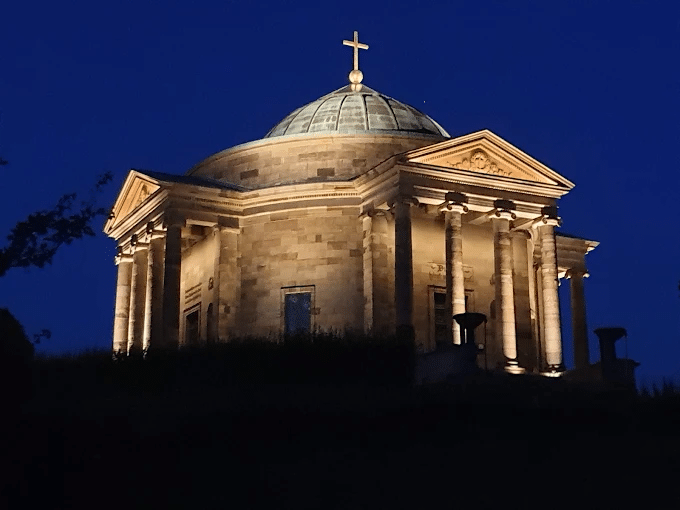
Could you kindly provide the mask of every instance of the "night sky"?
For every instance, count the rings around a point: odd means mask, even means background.
[[[641,362],[637,380],[650,383],[664,376],[680,380],[680,234],[678,212],[680,121],[680,4],[676,2],[569,2],[558,8],[551,2],[385,2],[376,6],[369,2],[153,2],[137,0],[110,2],[9,2],[0,9],[0,156],[10,162],[2,171],[1,237],[31,211],[51,207],[62,194],[76,191],[85,197],[100,173],[111,170],[115,178],[101,199],[110,208],[130,167],[180,174],[210,154],[261,137],[292,110],[346,84],[353,51],[340,43],[358,29],[361,42],[371,45],[359,58],[366,85],[428,113],[454,137],[487,128],[577,184],[560,203],[563,231],[602,242],[587,258],[591,277],[585,281],[592,362],[600,357],[592,328],[614,324],[628,329],[628,355]],[[116,244],[101,233],[60,250],[51,267],[11,270],[0,282],[0,307],[7,307],[23,323],[29,336],[47,327],[53,336],[39,345],[39,353],[56,353],[111,346],[116,269],[113,263]],[[571,365],[570,322],[563,316],[565,359]],[[568,304],[567,281],[560,290],[564,309]]]

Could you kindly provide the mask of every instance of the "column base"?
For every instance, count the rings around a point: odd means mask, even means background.
[[[506,365],[505,363],[504,370],[508,373],[516,375],[523,374],[527,371],[524,368],[520,367],[517,361],[515,360],[506,360]]]
[[[565,372],[565,369],[563,365],[550,365],[546,371],[540,372],[540,375],[548,377],[558,378],[563,376]]]

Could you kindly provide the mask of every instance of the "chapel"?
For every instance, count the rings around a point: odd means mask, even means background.
[[[575,368],[588,367],[589,359],[583,278],[587,275],[585,256],[599,243],[559,232],[558,200],[574,187],[572,182],[488,129],[452,138],[433,118],[364,84],[357,51],[369,47],[354,39],[342,42],[354,49],[354,64],[349,83],[291,112],[259,139],[221,151],[196,164],[183,175],[131,169],[124,183],[103,231],[117,242],[117,279],[113,341],[114,355],[219,342],[246,336],[270,337],[274,342],[286,334],[327,330],[410,335],[423,353],[461,343],[459,327],[452,315],[476,311],[488,317],[483,343],[485,363],[512,373],[531,372],[557,376],[564,371],[558,289],[559,279],[569,279]]]

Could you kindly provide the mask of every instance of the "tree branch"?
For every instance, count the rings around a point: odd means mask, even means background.
[[[73,211],[75,202],[77,197],[75,193],[63,195],[52,209],[45,211],[38,211],[31,214],[24,220],[17,223],[7,237],[8,245],[0,249],[0,277],[4,275],[10,268],[35,266],[41,268],[50,263],[59,248],[85,236],[94,236],[95,232],[90,225],[97,216],[104,216],[107,210],[96,205],[96,196],[112,178],[112,174],[108,172],[99,177],[89,199],[80,203],[77,211]]]

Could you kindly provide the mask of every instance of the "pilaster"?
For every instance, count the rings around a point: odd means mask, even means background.
[[[364,332],[369,335],[373,330],[374,321],[373,312],[374,303],[373,294],[373,235],[373,211],[361,215],[363,238],[363,284],[364,306]]]
[[[397,334],[413,339],[414,335],[413,320],[413,267],[411,207],[418,203],[413,197],[401,195],[396,198],[394,205],[395,221],[395,294],[396,324]]]
[[[163,282],[163,305],[162,309],[163,319],[163,334],[162,345],[171,348],[177,348],[179,344],[180,302],[181,268],[181,251],[182,245],[181,230],[184,222],[174,218],[166,221],[165,252],[165,261]]]
[[[239,334],[237,320],[241,297],[241,278],[239,242],[239,230],[231,227],[216,226],[214,232],[216,239],[216,267],[215,272],[216,306],[217,337],[218,341],[225,342]]]

